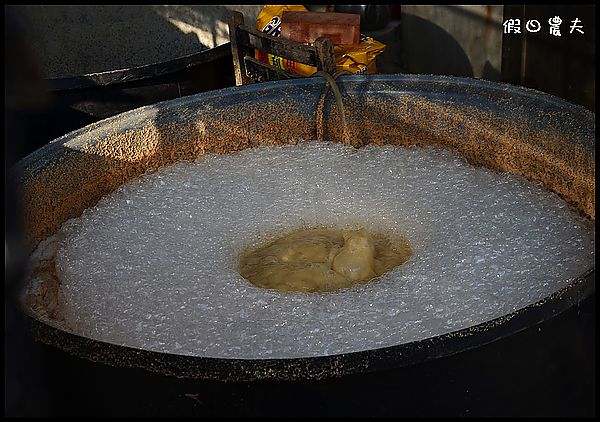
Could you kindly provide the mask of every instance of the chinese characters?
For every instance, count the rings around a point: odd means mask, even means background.
[[[515,18],[507,19],[503,24],[505,34],[521,34],[522,27],[521,23],[521,19]],[[562,36],[560,27],[563,22],[560,16],[555,16],[548,19],[548,34],[552,36],[558,37]],[[530,33],[536,33],[541,31],[542,25],[537,19],[530,19],[525,22],[525,30]],[[569,22],[571,23],[569,34],[573,34],[576,30],[579,34],[584,34],[583,23],[578,17]]]
[[[550,35],[557,36],[561,36],[560,29],[560,24],[562,23],[562,19],[558,16],[549,19],[548,22],[550,26]]]

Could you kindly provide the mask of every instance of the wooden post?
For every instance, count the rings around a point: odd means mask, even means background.
[[[336,72],[336,68],[335,63],[333,42],[328,38],[321,37],[314,41],[314,45],[317,55],[317,69],[324,71],[332,75]]]
[[[503,82],[522,86],[524,77],[523,55],[526,35],[525,29],[523,29],[521,34],[507,34],[503,33],[502,40],[501,67],[501,77]],[[504,5],[503,22],[510,18],[519,18],[524,28],[525,5]]]
[[[233,63],[236,85],[237,86],[253,82],[245,75],[244,56],[245,54],[243,46],[241,49],[238,43],[238,32],[237,28],[244,25],[244,18],[242,13],[234,11],[228,19],[231,48],[233,59]]]

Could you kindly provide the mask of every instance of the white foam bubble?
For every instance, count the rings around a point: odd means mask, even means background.
[[[465,160],[444,150],[369,146],[357,150],[337,144],[305,142],[295,146],[263,147],[222,156],[210,155],[193,163],[181,162],[140,177],[123,186],[77,218],[64,223],[56,261],[66,306],[66,318],[84,336],[126,346],[177,354],[227,358],[285,358],[328,355],[390,346],[451,332],[499,317],[548,296],[594,265],[594,227],[556,195],[523,178],[470,166]],[[237,258],[242,249],[276,230],[319,225],[338,226],[358,224],[376,230],[403,233],[410,241],[414,254],[408,262],[371,283],[331,293],[285,293],[257,288],[236,273]]]

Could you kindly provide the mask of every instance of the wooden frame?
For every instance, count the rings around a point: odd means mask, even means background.
[[[312,46],[269,35],[244,25],[244,16],[239,12],[233,12],[228,21],[235,77],[237,86],[251,83],[283,79],[288,79],[301,76],[285,71],[269,64],[263,63],[256,59],[254,50],[256,49],[297,62],[310,65],[316,67],[318,71],[324,71],[331,74],[335,73],[335,64],[333,42],[327,38],[318,38]]]

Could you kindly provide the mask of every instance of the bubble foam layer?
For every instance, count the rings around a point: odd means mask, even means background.
[[[60,241],[56,256],[57,275],[61,277],[66,319],[79,335],[116,344],[161,352],[219,358],[286,358],[320,356],[393,346],[455,331],[499,317],[538,301],[563,287],[594,264],[594,225],[578,215],[558,196],[523,178],[472,166],[446,150],[368,146],[358,150],[338,144],[305,141],[297,145],[254,148],[223,156],[209,155],[194,162],[180,162],[128,182],[77,218],[67,221],[56,236]],[[375,231],[401,234],[409,240],[414,254],[408,262],[370,283],[330,293],[279,292],[255,287],[237,273],[238,257],[246,247],[260,243],[268,234],[304,226],[361,226]]]

